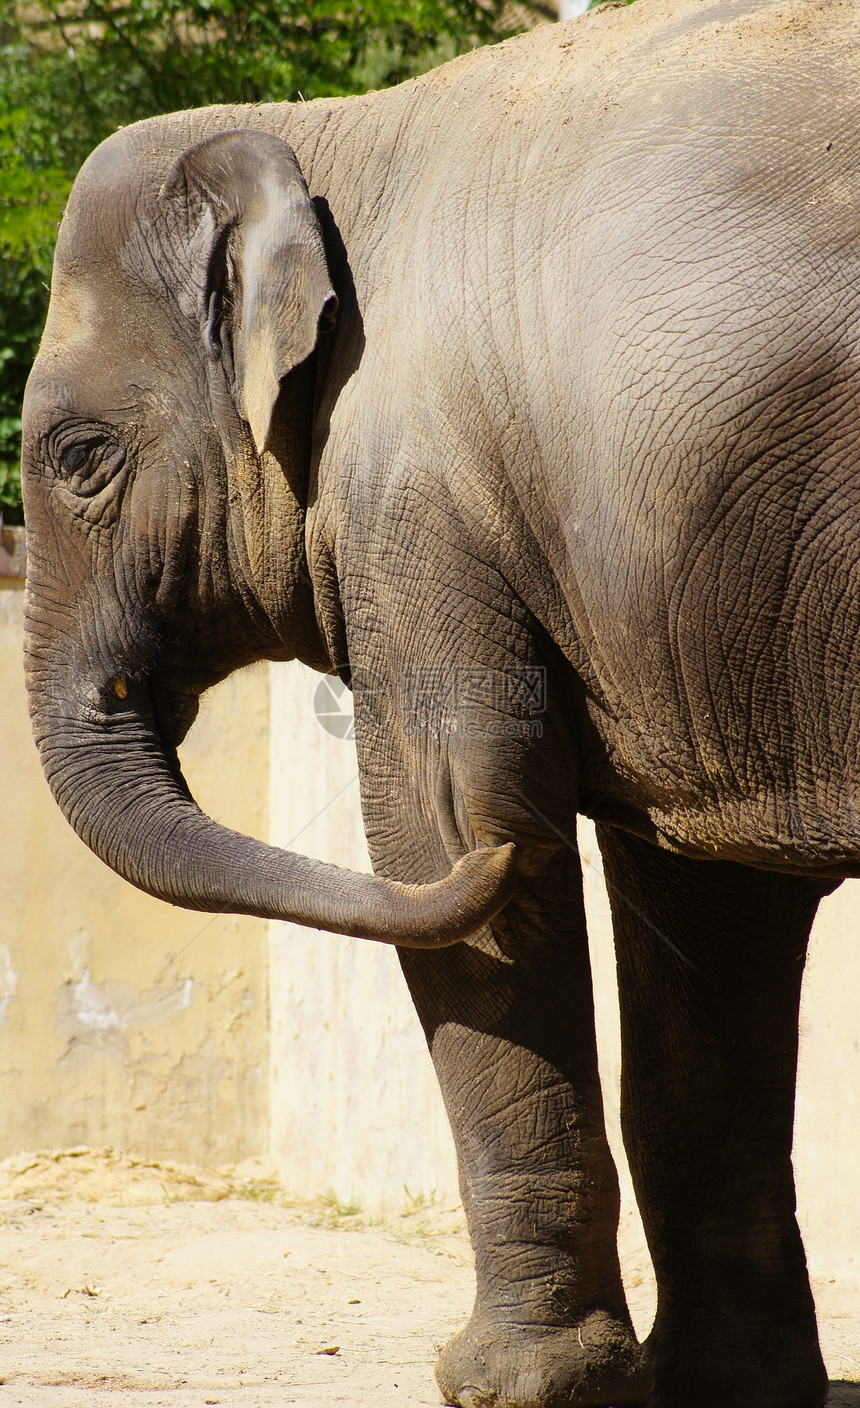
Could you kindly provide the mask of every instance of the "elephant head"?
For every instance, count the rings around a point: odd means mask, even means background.
[[[354,874],[270,847],[215,824],[197,808],[182,778],[176,750],[196,715],[200,693],[233,670],[255,660],[299,658],[320,669],[332,668],[319,630],[304,548],[317,340],[332,326],[337,305],[315,210],[291,147],[274,135],[247,129],[213,134],[183,150],[154,148],[145,124],[109,139],[88,161],[75,185],[58,240],[48,321],[25,401],[23,471],[29,540],[26,670],[35,736],[51,790],[75,830],[102,859],[143,890],[189,908],[285,918],[331,930],[416,946],[455,942],[500,909],[511,889],[513,860],[510,846],[470,853],[439,883],[420,887]]]

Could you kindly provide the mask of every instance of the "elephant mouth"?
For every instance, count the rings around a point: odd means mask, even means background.
[[[176,685],[151,682],[149,688],[156,728],[166,747],[172,750],[178,749],[185,740],[199,713],[200,705],[200,695],[186,688]]]

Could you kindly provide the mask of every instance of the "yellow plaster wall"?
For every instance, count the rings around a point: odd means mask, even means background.
[[[266,924],[253,919],[199,915],[148,898],[112,874],[76,837],[55,805],[42,776],[27,717],[21,662],[23,582],[0,578],[0,1070],[4,1115],[0,1132],[0,1156],[29,1148],[108,1144],[153,1156],[207,1163],[229,1162],[266,1149],[269,1140],[269,1079]],[[268,833],[269,675],[263,668],[233,676],[204,699],[200,716],[182,750],[183,769],[201,806],[219,820],[265,839]]]

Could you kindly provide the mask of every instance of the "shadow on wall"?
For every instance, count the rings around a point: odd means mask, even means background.
[[[860,1408],[860,1383],[850,1383],[846,1381],[831,1381],[829,1394],[827,1402],[827,1408]]]

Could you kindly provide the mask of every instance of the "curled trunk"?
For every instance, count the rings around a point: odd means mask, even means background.
[[[87,845],[116,872],[146,892],[188,909],[255,915],[409,947],[432,948],[453,944],[473,932],[502,908],[513,886],[513,846],[467,853],[444,880],[428,885],[405,885],[380,877],[356,873],[266,845],[212,821],[196,805],[182,777],[176,753],[160,737],[150,694],[145,684],[130,685],[119,709],[106,713],[82,704],[76,710],[54,680],[43,690],[44,672],[30,670],[29,685],[34,729],[47,779],[64,814]]]

